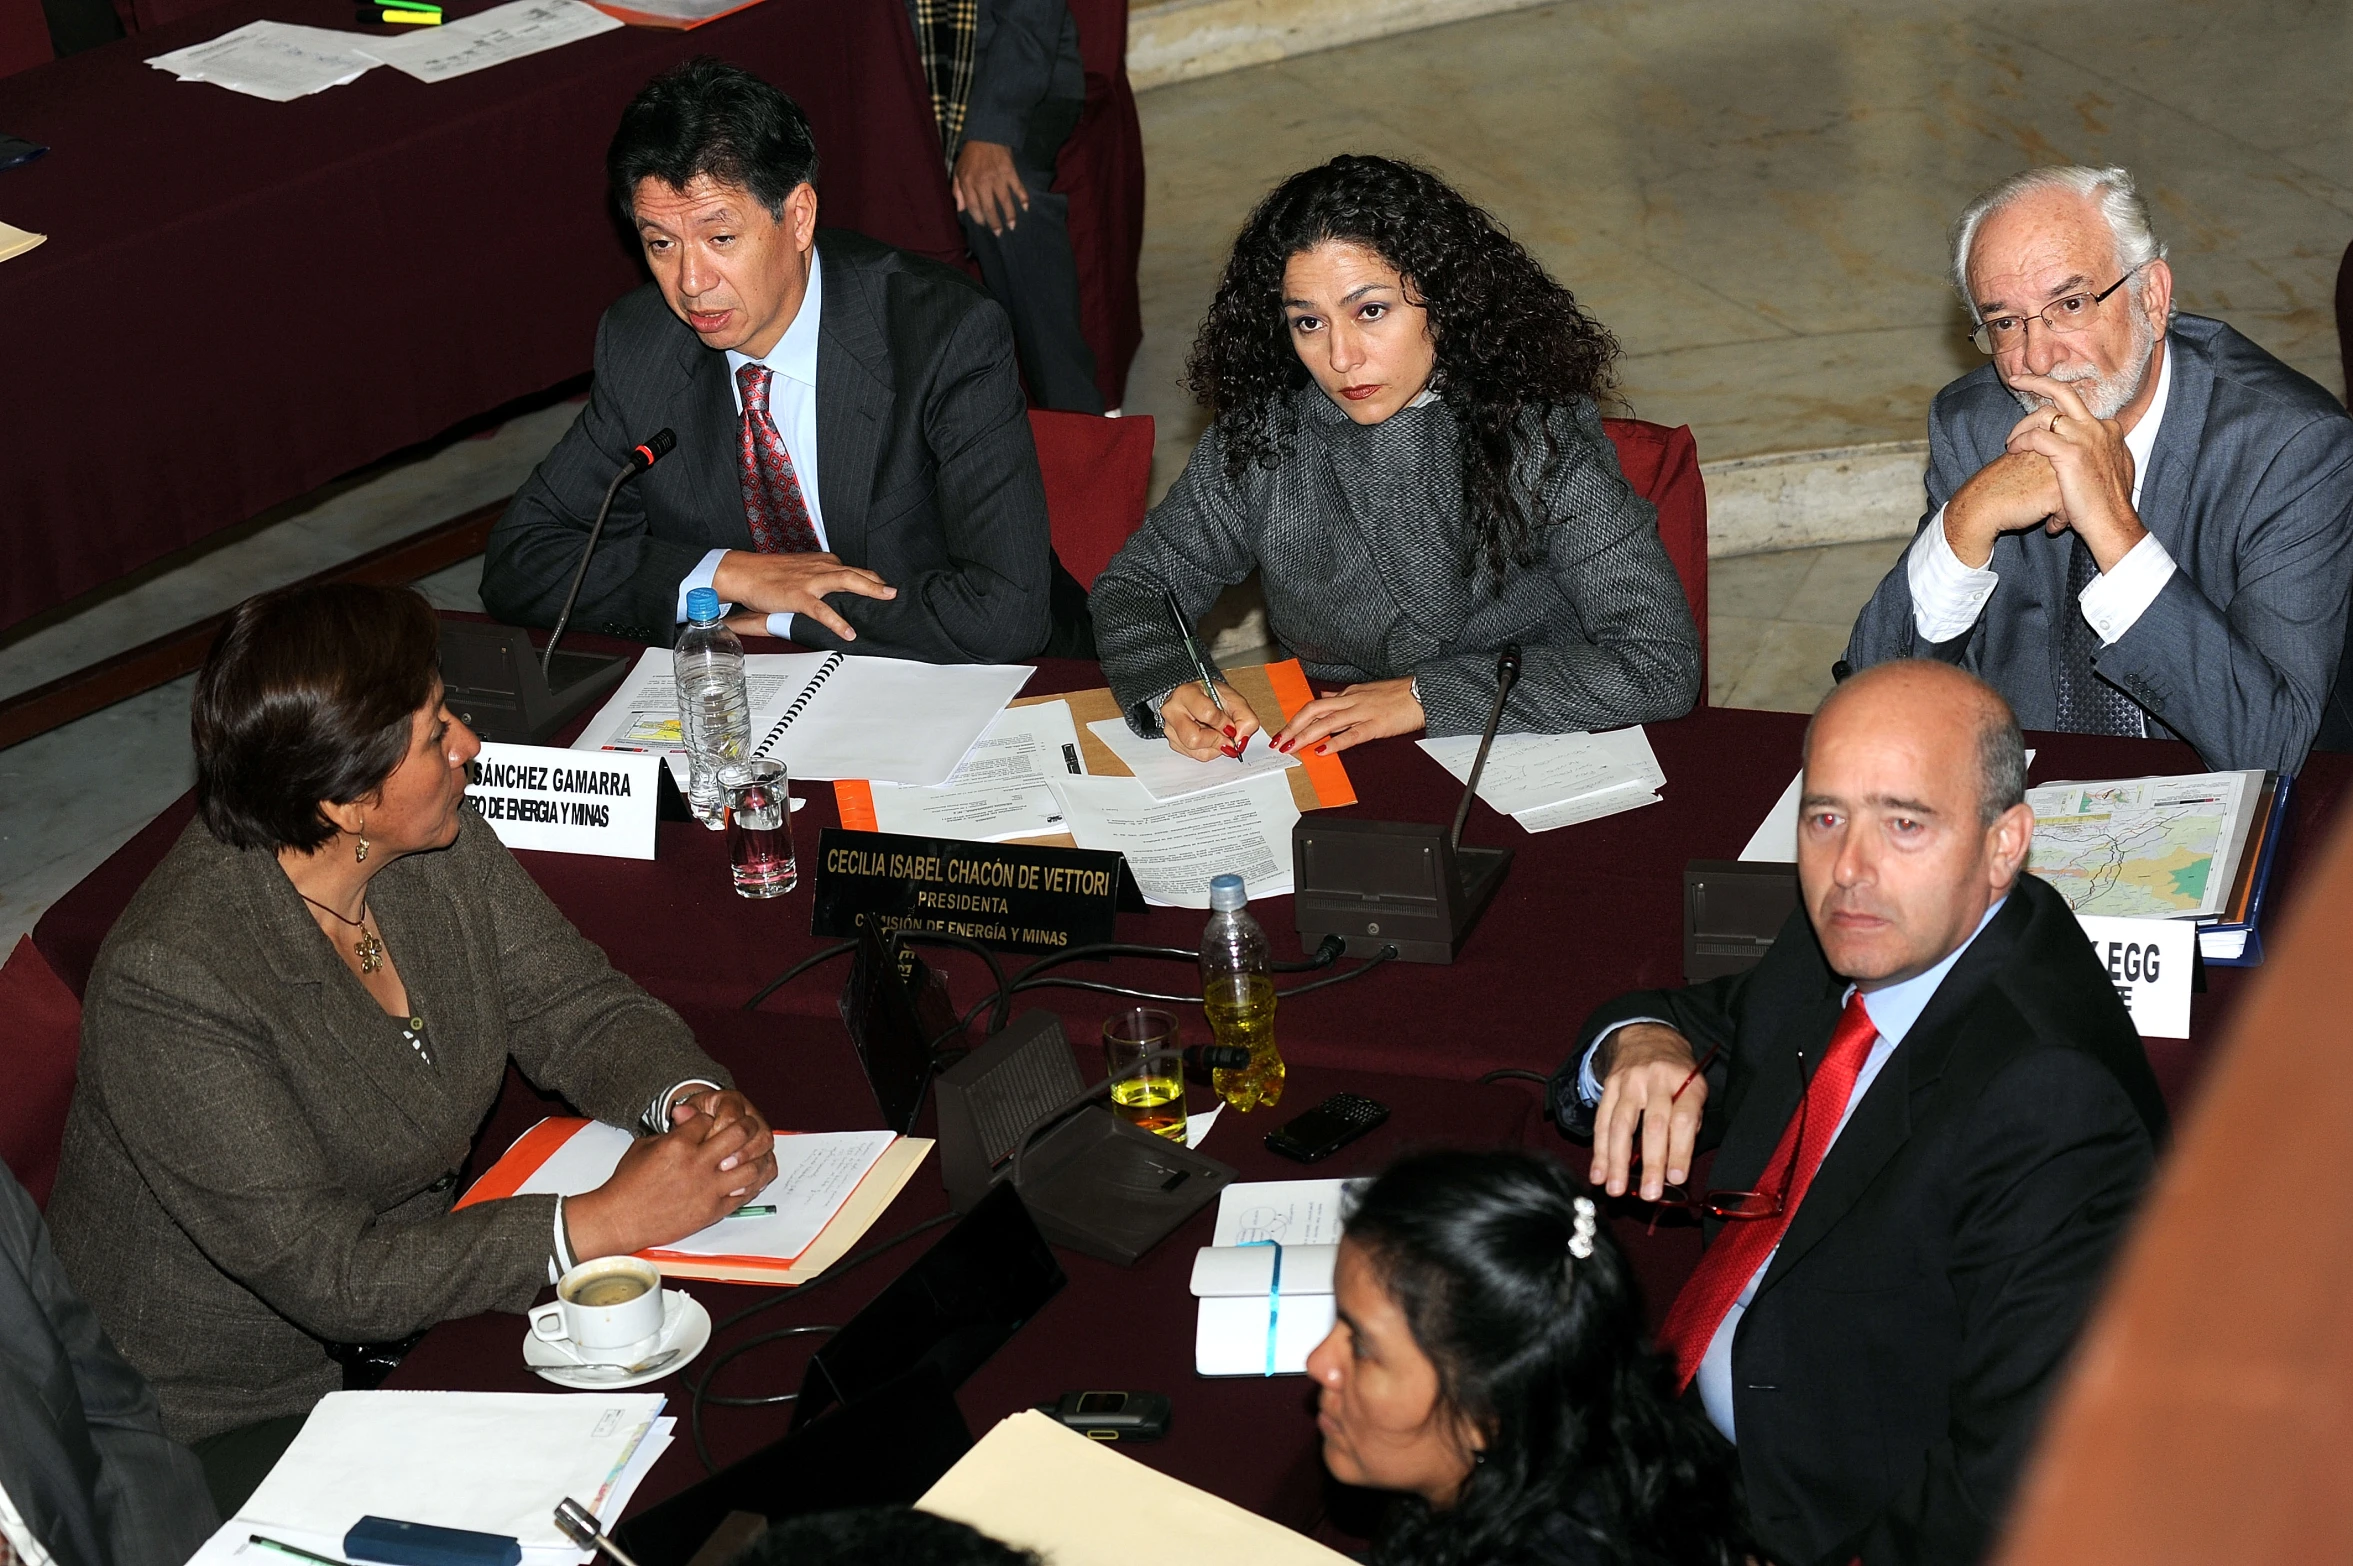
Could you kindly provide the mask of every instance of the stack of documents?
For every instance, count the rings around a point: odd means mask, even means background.
[[[1665,778],[1641,726],[1612,731],[1545,735],[1507,734],[1495,738],[1477,793],[1493,809],[1512,816],[1523,829],[1534,834],[1657,803]],[[1417,744],[1460,782],[1467,782],[1479,747],[1477,734],[1424,739]]]
[[[865,780],[925,786],[945,784],[1034,671],[1023,665],[942,665],[837,653],[751,654],[744,661],[754,755],[782,760],[795,780]],[[650,647],[572,748],[666,753],[683,786],[685,751],[671,651]],[[458,30],[454,25],[402,42],[429,42]],[[596,13],[578,0],[561,0]]]
[[[619,28],[624,23],[582,0],[514,0],[468,18],[399,38],[368,38],[364,43],[369,54],[419,80],[430,83],[450,79]]]
[[[778,1175],[745,1207],[770,1209],[758,1215],[730,1216],[671,1245],[637,1253],[669,1275],[795,1286],[816,1276],[854,1245],[901,1190],[933,1144],[929,1140],[899,1137],[888,1131],[774,1134]],[[517,1140],[456,1204],[461,1208],[487,1200],[530,1194],[580,1195],[604,1184],[634,1140],[629,1131],[599,1122],[552,1116]]]
[[[1196,1371],[1203,1376],[1266,1376],[1304,1373],[1307,1357],[1330,1331],[1335,1319],[1334,1271],[1347,1197],[1358,1181],[1322,1180],[1234,1183],[1222,1192],[1211,1246],[1198,1250],[1190,1286],[1197,1299]]]
[[[207,42],[149,58],[148,64],[173,73],[182,81],[203,81],[272,101],[284,102],[348,83],[381,63],[374,49],[382,42],[365,35],[259,19]]]
[[[964,841],[995,842],[1065,833],[1068,823],[1053,784],[1059,779],[1086,774],[1069,702],[1057,700],[1005,708],[981,735],[944,783],[927,787],[883,782],[842,781],[835,787],[845,828]]]
[[[554,1507],[567,1496],[577,1499],[610,1528],[670,1440],[675,1420],[661,1417],[662,1395],[620,1392],[565,1395],[381,1390],[332,1392],[317,1404],[300,1434],[245,1505],[194,1556],[192,1566],[285,1566],[286,1557],[249,1541],[256,1534],[332,1559],[342,1559],[344,1534],[365,1515],[513,1537],[522,1545],[523,1566],[573,1566],[593,1559],[555,1528]]]

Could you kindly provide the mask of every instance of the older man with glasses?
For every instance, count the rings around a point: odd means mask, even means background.
[[[1913,655],[1945,660],[1980,674],[2009,700],[2025,728],[2184,738],[2215,768],[2299,768],[2337,694],[2353,568],[2353,421],[2333,396],[2219,321],[2173,313],[2173,276],[2128,171],[2054,166],[2017,175],[1972,203],[1955,227],[1952,270],[1989,363],[1945,387],[1931,407],[1927,518],[1857,620],[1845,659],[1855,669]],[[2353,739],[2353,707],[2329,725]]]

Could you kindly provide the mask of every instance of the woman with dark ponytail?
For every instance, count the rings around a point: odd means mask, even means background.
[[[1400,1492],[1373,1559],[1382,1566],[1733,1566],[1760,1560],[1745,1523],[1734,1451],[1710,1425],[1675,1400],[1665,1366],[1645,1349],[1640,1308],[1624,1259],[1599,1228],[1593,1202],[1569,1170],[1526,1153],[1436,1152],[1402,1158],[1362,1192],[1347,1221],[1337,1269],[1339,1323],[1310,1358],[1327,1466],[1341,1482]]]
[[[1700,659],[1694,623],[1656,529],[1655,511],[1625,483],[1596,404],[1611,388],[1617,343],[1492,217],[1431,172],[1395,159],[1348,155],[1290,177],[1261,202],[1241,230],[1188,363],[1188,387],[1215,417],[1175,487],[1097,580],[1089,599],[1103,668],[1133,727],[1202,760],[1239,750],[1261,720],[1233,689],[1205,692],[1165,609],[1170,591],[1190,624],[1230,585],[1259,572],[1273,633],[1329,691],[1270,736],[1279,748],[1343,747],[1393,734],[1478,732],[1494,697],[1498,649],[1518,643],[1524,668],[1507,710],[1506,731],[1558,733],[1678,717],[1697,699]]]

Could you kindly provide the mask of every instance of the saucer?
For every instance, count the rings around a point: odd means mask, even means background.
[[[581,1362],[567,1344],[541,1339],[527,1328],[522,1349],[525,1362],[536,1374],[557,1385],[576,1390],[603,1391],[628,1388],[655,1381],[686,1368],[709,1343],[713,1326],[706,1308],[692,1296],[680,1290],[664,1290],[664,1323],[652,1346],[636,1357],[638,1362],[675,1351],[675,1356],[650,1371],[632,1376],[615,1375],[611,1369]]]

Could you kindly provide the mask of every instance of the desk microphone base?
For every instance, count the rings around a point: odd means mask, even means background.
[[[1508,849],[1454,846],[1447,828],[1432,824],[1318,818],[1302,818],[1293,829],[1295,923],[1304,948],[1312,949],[1328,935],[1345,939],[1348,957],[1370,958],[1392,945],[1403,961],[1450,964],[1505,878],[1513,853]]]
[[[513,626],[447,620],[441,627],[439,656],[450,709],[483,739],[504,743],[544,744],[571,719],[620,683],[634,660],[626,656],[556,651],[545,675],[527,632]]]

